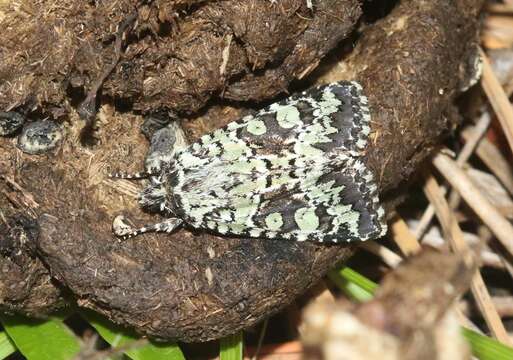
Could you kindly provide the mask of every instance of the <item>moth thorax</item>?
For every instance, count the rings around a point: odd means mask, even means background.
[[[153,183],[149,185],[141,192],[139,200],[141,207],[153,212],[170,212],[171,210],[169,199],[170,194],[164,183]]]

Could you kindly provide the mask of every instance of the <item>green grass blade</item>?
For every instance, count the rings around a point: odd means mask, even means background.
[[[352,299],[356,301],[362,302],[370,300],[373,296],[373,294],[378,285],[355,271],[347,267],[337,270],[333,270],[328,273],[328,277],[348,296]]]
[[[240,331],[233,335],[224,338],[220,340],[220,360],[243,360],[243,333],[244,332]]]
[[[495,340],[471,330],[470,329],[462,328],[462,332],[464,336],[468,341],[471,347],[473,355],[482,360],[509,360],[513,359],[513,348],[507,346]]]
[[[336,270],[332,270],[328,275],[331,280],[348,296],[358,301],[366,301],[370,299],[378,285],[362,275],[347,267]],[[513,359],[513,348],[505,345],[489,337],[477,333],[471,330],[462,327],[461,329],[472,350],[472,354],[481,360],[509,360]]]
[[[17,350],[15,346],[5,332],[0,332],[0,359],[4,359],[10,355],[17,351]]]
[[[348,281],[352,282],[358,285],[358,286],[371,293],[374,293],[377,288],[378,288],[378,284],[370,280],[364,276],[355,271],[348,267],[344,267],[339,271],[340,275]]]
[[[1,315],[0,318],[6,332],[17,348],[28,360],[68,360],[74,357],[80,351],[80,344],[78,339],[73,333],[62,321],[58,319],[38,320],[26,318],[18,315],[14,316]]]
[[[101,337],[113,347],[117,347],[122,345],[126,345],[141,338],[134,332],[130,330],[114,324],[104,317],[94,312],[84,310],[79,313],[86,320],[97,330]],[[159,360],[163,359],[170,360],[185,360],[184,356],[179,346],[174,343],[155,343],[151,342],[140,347],[128,350],[124,352],[127,356],[134,360]]]

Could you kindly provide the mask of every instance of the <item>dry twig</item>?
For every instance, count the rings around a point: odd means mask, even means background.
[[[513,254],[513,239],[511,235],[513,232],[513,227],[506,218],[504,218],[496,208],[490,204],[488,200],[480,193],[478,188],[473,184],[466,173],[457,165],[455,161],[450,158],[441,152],[433,158],[433,163],[438,170],[462,197],[466,202],[489,228],[510,254]]]
[[[485,112],[478,121],[475,126],[471,127],[469,130],[465,145],[458,155],[456,163],[460,166],[463,166],[471,156],[486,132],[490,124],[491,119],[489,113]],[[420,239],[429,226],[434,215],[434,209],[433,204],[429,204],[429,205],[424,212],[418,225],[414,232],[417,239]],[[452,192],[450,200],[451,208],[455,209],[459,203],[459,198],[456,192]]]
[[[504,14],[513,14],[513,4],[504,4],[494,3],[490,3],[486,5],[486,10],[491,13]]]
[[[513,109],[506,94],[500,83],[494,74],[486,54],[481,50],[480,50],[483,63],[483,72],[481,82],[483,88],[493,108],[502,127],[511,150],[513,150]]]
[[[401,217],[397,216],[395,220],[391,226],[391,234],[394,240],[397,244],[401,250],[404,255],[409,256],[414,254],[420,251],[421,247],[416,237],[412,233],[405,222]]]
[[[486,138],[482,138],[476,149],[476,154],[490,170],[499,180],[508,191],[509,193],[513,195],[513,174],[511,166],[509,163],[496,146]],[[462,133],[463,138],[467,141],[472,137],[473,129],[464,129]]]
[[[403,259],[397,254],[386,247],[376,242],[372,241],[363,242],[359,247],[381,258],[384,263],[391,268],[395,268],[401,263]]]
[[[496,296],[491,298],[492,302],[493,302],[494,306],[501,317],[513,317],[513,296]],[[462,309],[464,313],[468,313],[473,305],[466,301],[461,302]]]
[[[440,187],[434,177],[429,174],[425,174],[426,182],[424,188],[426,195],[434,208],[443,230],[454,252],[467,256],[471,256],[467,245],[463,238],[463,233],[460,228],[443,195]],[[511,340],[496,310],[479,271],[478,270],[472,278],[471,289],[477,304],[485,319],[491,331],[497,339],[506,344],[511,344]]]

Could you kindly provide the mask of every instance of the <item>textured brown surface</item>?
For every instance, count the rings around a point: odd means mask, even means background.
[[[250,325],[287,304],[316,281],[338,260],[346,258],[353,250],[344,247],[266,240],[224,239],[182,230],[170,236],[152,235],[121,243],[113,239],[110,227],[113,216],[123,210],[138,220],[154,222],[155,218],[140,212],[134,199],[119,192],[104,178],[108,168],[134,170],[142,168],[142,158],[147,145],[138,130],[138,119],[130,115],[120,116],[107,112],[101,117],[98,146],[88,150],[75,141],[81,124],[74,118],[68,128],[68,140],[53,154],[37,157],[24,155],[7,139],[0,139],[0,165],[40,206],[37,210],[41,232],[38,244],[38,253],[56,278],[75,293],[80,304],[103,313],[114,321],[136,327],[139,331],[153,336],[193,341],[216,338]],[[451,125],[443,114],[451,105],[465,76],[461,71],[476,38],[476,17],[481,1],[417,1],[404,1],[389,17],[366,30],[343,71],[333,70],[323,79],[356,78],[362,83],[372,108],[373,140],[369,146],[368,163],[379,180],[383,195],[410,176]],[[255,42],[254,47],[265,54],[256,66],[266,63],[266,44]],[[185,97],[184,103],[201,104],[209,97]],[[220,124],[236,117],[237,111],[229,110],[222,119],[214,117]],[[153,97],[137,104],[155,105],[159,102]],[[189,83],[200,81],[193,72],[184,74],[191,77]],[[112,91],[113,78],[106,85],[106,92]],[[272,94],[272,82],[262,81]],[[167,102],[177,98],[167,94]]]
[[[1,283],[0,284],[0,308],[2,312],[11,313],[21,313],[31,317],[41,318],[54,311],[61,308],[65,305],[61,290],[58,286],[51,278],[47,268],[43,266],[40,260],[26,256],[23,260],[12,261],[11,259],[0,258]]]
[[[312,71],[321,58],[352,30],[361,13],[359,0],[326,0],[318,3],[318,11],[310,12],[304,0],[281,0],[273,4],[267,0],[199,1],[148,1],[122,0],[113,2],[60,1],[58,6],[52,6],[54,0],[24,1],[25,7],[19,7],[14,3],[5,7],[2,28],[10,30],[0,35],[0,87],[0,108],[31,111],[35,108],[57,119],[70,109],[64,103],[67,94],[88,91],[109,65],[114,61],[116,27],[138,8],[137,23],[124,42],[126,49],[118,65],[103,86],[102,94],[122,99],[138,110],[146,112],[164,108],[187,113],[194,113],[214,95],[224,94],[231,99],[259,100],[267,99],[287,89],[289,82]],[[249,84],[257,73],[266,73],[269,68],[273,75],[269,77],[258,76],[257,84]],[[226,63],[222,72],[223,52],[227,54]]]
[[[367,93],[373,108],[375,131],[372,142],[377,145],[370,149],[368,155],[368,165],[375,169],[382,191],[394,188],[411,174],[439,143],[441,135],[446,135],[458,125],[450,113],[451,102],[468,81],[467,62],[475,57],[477,36],[476,23],[481,1],[407,1],[395,11],[393,16],[365,34],[363,41],[373,46],[359,46],[348,62]]]
[[[7,312],[20,312],[35,317],[40,317],[64,305],[60,290],[51,278],[47,268],[35,254],[35,240],[39,233],[38,223],[34,220],[38,205],[30,198],[10,179],[0,178],[0,290],[0,310]]]

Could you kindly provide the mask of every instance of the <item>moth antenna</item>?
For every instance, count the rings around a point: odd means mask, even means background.
[[[155,173],[147,171],[141,171],[143,172],[138,172],[130,174],[121,172],[111,173],[108,176],[111,178],[123,179],[134,180],[144,179],[157,175],[157,173]]]
[[[138,229],[129,233],[119,236],[121,239],[126,240],[145,233],[152,232],[163,232],[170,233],[183,223],[183,220],[176,218],[170,218],[160,223],[145,226]]]

